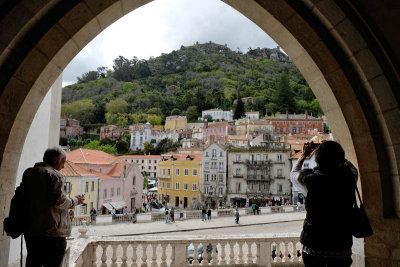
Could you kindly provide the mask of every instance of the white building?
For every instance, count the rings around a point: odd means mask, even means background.
[[[232,149],[228,150],[228,186],[228,194],[227,198],[231,205],[235,205],[242,207],[255,203],[259,205],[266,205],[268,199],[273,200],[273,205],[281,205],[287,201],[291,201],[290,163],[288,161],[290,154],[290,149],[275,149],[256,147],[258,148],[240,149]]]
[[[217,143],[213,143],[205,149],[203,150],[202,157],[202,176],[200,180],[201,200],[203,205],[208,205],[213,208],[218,207],[222,207],[226,203],[227,189],[226,185],[227,183],[227,148]]]
[[[152,129],[150,123],[147,122],[146,124],[136,124],[129,127],[131,136],[131,147],[130,145],[131,150],[144,149],[144,143],[148,142],[154,146],[155,146],[162,140],[166,138],[170,139],[175,142],[178,141],[179,135],[176,131],[162,132],[158,130]]]
[[[258,121],[259,117],[259,112],[255,112],[251,111],[252,112],[247,112],[245,113],[245,117],[252,119],[257,119]]]
[[[228,121],[233,119],[233,114],[232,110],[228,111],[224,111],[220,109],[211,109],[203,111],[202,112],[202,120],[204,121],[206,116],[209,115],[211,116],[213,120],[223,120]]]
[[[316,162],[315,161],[315,155],[314,151],[304,160],[303,164],[302,169],[306,169],[308,168],[312,169],[317,166]],[[294,186],[292,186],[292,203],[296,204],[299,200],[303,205],[304,201],[304,195]],[[301,152],[298,152],[289,158],[291,165],[291,170],[293,167],[297,162],[297,161],[301,156]]]

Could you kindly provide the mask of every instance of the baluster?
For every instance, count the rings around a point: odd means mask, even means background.
[[[233,264],[235,264],[234,259],[234,255],[233,251],[234,241],[233,243],[228,241],[226,248],[228,251],[228,253],[226,253],[226,258],[227,258],[226,262],[228,265],[233,262]]]
[[[289,241],[287,245],[287,261],[289,262],[293,262],[295,257],[294,250],[293,246],[294,248],[293,242],[295,241]],[[289,256],[290,254],[290,258]]]
[[[260,262],[260,254],[261,256],[260,249],[260,243],[255,243],[256,247],[256,264],[259,264]]]
[[[132,255],[131,259],[132,263],[131,266],[133,267],[137,267],[137,245],[135,243],[131,243],[132,251]]]
[[[97,266],[97,257],[96,253],[97,254],[96,252],[98,245],[93,245],[92,248],[92,266]]]
[[[218,243],[213,243],[215,244],[211,244],[213,245],[212,258],[212,265],[214,266],[218,265],[218,258],[217,247]]]
[[[243,253],[243,248],[244,242],[242,241],[238,241],[239,250],[238,257],[238,262],[236,263],[240,264],[244,264]]]
[[[225,244],[221,243],[220,242],[221,248],[221,258],[220,265],[226,265],[226,261],[225,256],[226,256],[225,254],[226,242]]]
[[[121,260],[122,260],[121,267],[127,267],[127,250],[128,244],[124,243],[121,245],[123,250],[123,254]]]
[[[102,264],[101,262],[101,267],[107,267],[106,260],[107,262],[107,257],[106,253],[107,245],[105,244],[101,244],[101,246],[103,250],[101,260]]]
[[[147,255],[147,251],[148,245],[146,245],[146,243],[142,246],[143,248],[142,263],[143,266],[147,266],[147,257],[148,259]]]
[[[193,266],[197,266],[199,265],[198,258],[198,244],[193,242],[192,244],[193,244],[194,249],[193,256],[193,260],[192,264]]]
[[[175,253],[176,247],[176,243],[177,242],[171,244],[171,246],[172,253],[171,254],[171,262],[170,266],[175,266],[176,262],[175,256],[176,257]],[[185,252],[187,256],[187,246],[185,250]],[[186,260],[187,258],[185,255]]]
[[[162,248],[161,257],[161,262],[160,267],[167,267],[167,257],[166,252],[168,244],[162,243],[161,244],[161,250]]]
[[[116,250],[118,245],[117,244],[113,244],[111,245],[113,252],[113,254],[111,259],[112,261],[111,267],[118,267],[117,262],[116,264],[117,260],[117,255]]]
[[[157,246],[158,244],[156,243],[152,243],[154,244],[150,244],[150,245],[152,249],[151,267],[158,267],[157,260]]]
[[[286,248],[286,243],[283,241],[280,246],[280,249],[283,256],[282,261],[282,262],[286,262],[287,261]]]

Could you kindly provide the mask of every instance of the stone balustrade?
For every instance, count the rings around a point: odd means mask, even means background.
[[[290,235],[258,235],[254,237],[244,236],[233,236],[216,238],[212,237],[206,237],[168,238],[133,240],[107,240],[89,241],[86,246],[75,261],[75,267],[88,266],[99,266],[103,267],[110,266],[150,266],[154,267],[179,266],[279,266],[303,266],[301,254],[301,246],[299,242],[299,236],[294,234]]]

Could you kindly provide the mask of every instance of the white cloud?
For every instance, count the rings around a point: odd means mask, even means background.
[[[88,71],[97,69],[100,65],[112,68],[113,60],[120,55],[129,58],[135,56],[141,59],[147,59],[151,56],[157,57],[162,53],[167,53],[179,49],[181,45],[188,46],[196,42],[203,43],[210,41],[221,44],[226,44],[233,50],[239,49],[244,52],[250,47],[277,47],[276,43],[254,23],[232,8],[221,1],[217,0],[156,0],[133,11],[110,26],[85,47],[71,62],[64,71],[63,80],[63,85],[74,83],[77,77]]]

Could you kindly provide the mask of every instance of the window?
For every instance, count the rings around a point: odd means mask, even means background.
[[[186,183],[184,183],[184,190],[186,190],[187,192],[188,188],[188,184]]]
[[[223,153],[224,152],[220,151],[220,157],[223,157]]]
[[[180,182],[176,182],[175,185],[175,190],[179,190],[179,186],[180,188],[179,183]]]
[[[264,190],[267,190],[267,184],[264,184]]]
[[[282,169],[277,169],[277,176],[281,177],[282,175]]]
[[[236,168],[236,175],[241,175],[241,168]]]
[[[85,193],[89,191],[88,188],[89,187],[89,183],[87,182],[85,182]]]
[[[223,182],[223,174],[219,174],[219,182]]]
[[[148,166],[148,169],[151,170],[151,166]]]
[[[95,183],[93,180],[91,183],[91,192],[94,192],[94,187]]]
[[[142,163],[144,163],[144,160],[142,160]]]
[[[170,184],[171,183],[167,182],[167,189],[170,189]]]
[[[115,196],[114,195],[114,188],[111,188],[111,197]]]
[[[209,157],[208,152],[207,150],[206,153],[206,157]]]
[[[70,182],[66,182],[65,185],[65,189],[66,193],[70,193],[71,191],[71,186]]]
[[[157,160],[154,160],[154,163],[157,163]]]
[[[216,154],[216,149],[212,149],[212,157],[215,158],[217,153]]]
[[[205,181],[208,181],[209,179],[209,174],[205,174]]]
[[[151,164],[151,160],[147,161],[150,163],[148,164]]]
[[[211,162],[211,168],[213,169],[217,169],[216,163],[218,162]]]
[[[278,184],[278,192],[281,193],[282,193],[283,189],[283,188],[282,184]]]
[[[219,171],[223,171],[224,169],[224,162],[219,162]]]
[[[282,155],[280,154],[277,155],[277,160],[280,161],[282,161]]]
[[[107,198],[107,189],[104,189],[103,198]]]
[[[193,176],[197,176],[197,169],[193,169]]]
[[[136,176],[133,176],[133,178],[132,185],[135,186],[136,180]]]
[[[139,160],[136,160],[136,163],[139,163]]]
[[[168,168],[167,171],[167,177],[170,177],[170,168]]]
[[[165,188],[165,182],[162,182],[162,188]]]
[[[206,185],[204,188],[205,195],[206,194],[210,193],[209,192],[209,189]]]
[[[189,169],[185,168],[184,171],[184,175],[187,176],[189,175]]]
[[[91,203],[90,201],[90,210],[92,210],[94,206],[92,201]]]
[[[197,184],[195,183],[193,184],[192,185],[192,191],[197,191]]]
[[[250,189],[253,190],[254,188],[254,184],[252,182],[250,185]]]
[[[240,154],[236,154],[236,161],[239,162],[241,157],[240,158],[241,155]]]
[[[165,169],[162,169],[162,173],[165,178]]]
[[[241,191],[241,184],[240,183],[236,183],[236,191],[239,192]]]
[[[87,213],[87,205],[83,206],[83,204],[81,207],[83,211],[83,214],[86,215]]]
[[[219,187],[221,188],[218,188],[218,192],[220,196],[221,195],[223,194],[223,188]]]
[[[209,162],[205,162],[205,171],[209,171]]]
[[[155,165],[154,168],[155,171],[157,169]]]
[[[180,169],[176,169],[176,175],[179,176],[180,176]]]

